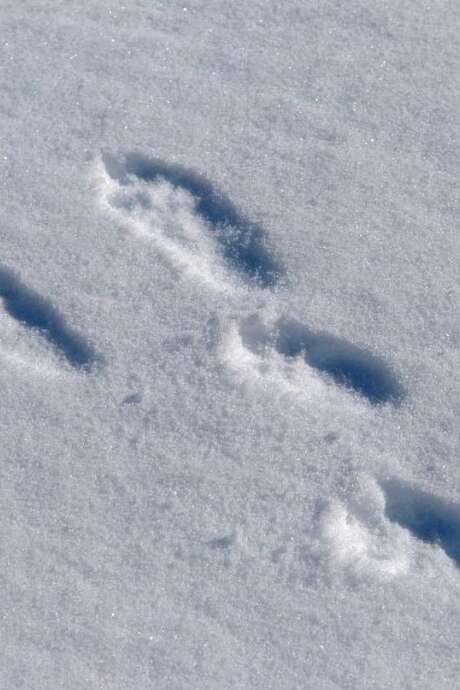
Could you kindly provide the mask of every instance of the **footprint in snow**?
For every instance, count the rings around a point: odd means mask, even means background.
[[[334,499],[319,511],[318,549],[330,560],[334,568],[338,566],[357,576],[385,579],[390,579],[407,573],[410,565],[411,548],[408,537],[385,517],[385,495],[380,486],[370,478],[363,475],[358,478],[355,492],[345,501]]]
[[[40,343],[51,345],[54,352],[74,369],[89,371],[99,359],[92,347],[85,339],[66,323],[64,318],[50,301],[37,293],[21,281],[17,274],[7,267],[0,267],[0,298],[3,308],[1,318],[3,322],[2,335],[0,339],[0,352],[3,357],[13,363],[24,364],[41,371],[45,371],[50,368],[43,362],[37,362],[38,351],[42,355]],[[21,352],[21,344],[25,345],[27,339],[22,332],[25,328],[32,337],[31,347],[28,352]]]
[[[232,325],[223,340],[221,351],[226,361],[232,368],[242,370],[262,378],[266,375],[289,387],[295,387],[295,379],[306,366],[308,371],[319,373],[322,380],[333,383],[347,391],[355,393],[373,405],[388,403],[397,406],[404,396],[404,390],[392,370],[381,358],[361,347],[326,332],[316,332],[295,320],[282,317],[271,324],[264,323],[258,315],[253,315]]]
[[[388,519],[406,529],[417,539],[425,543],[439,547],[460,568],[460,505],[413,486],[407,482],[395,479],[383,481],[381,487],[385,495],[385,512]]]
[[[174,265],[222,290],[226,290],[229,284],[225,277],[229,268],[255,288],[274,288],[284,271],[267,249],[264,232],[259,225],[249,220],[204,176],[192,170],[135,153],[118,156],[103,154],[97,164],[97,186],[102,204],[123,224],[139,236],[154,242],[170,258]],[[315,332],[293,319],[279,318],[273,326],[267,327],[256,317],[242,320],[238,328],[225,336],[221,349],[227,365],[261,375],[274,371],[281,386],[296,387],[295,379],[307,371],[316,373],[316,378],[310,378],[307,384],[313,386],[322,380],[332,382],[347,391],[353,392],[373,405],[388,403],[397,406],[404,398],[404,390],[389,366],[375,354],[326,332]]]
[[[378,483],[366,478],[359,478],[357,492],[345,502],[333,500],[320,512],[319,531],[319,549],[326,553],[334,563],[343,566],[357,574],[367,574],[389,577],[407,573],[417,540],[439,553],[443,551],[456,567],[460,567],[460,505],[452,500],[437,496],[406,481],[395,478],[386,479]]]
[[[273,288],[282,274],[282,268],[267,249],[264,230],[256,223],[245,217],[230,200],[203,175],[190,169],[156,159],[150,159],[136,152],[119,157],[104,153],[97,165],[97,184],[101,202],[122,223],[140,237],[155,242],[158,248],[178,267],[218,288],[225,289],[227,284],[222,278],[228,268],[247,282],[263,288]]]

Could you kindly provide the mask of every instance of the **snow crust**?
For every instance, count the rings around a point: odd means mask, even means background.
[[[460,621],[459,324],[459,4],[449,0],[388,2],[193,0],[189,2],[1,0],[0,121],[1,239],[0,284],[1,475],[0,570],[1,586],[0,687],[32,689],[181,689],[450,690],[458,686]]]

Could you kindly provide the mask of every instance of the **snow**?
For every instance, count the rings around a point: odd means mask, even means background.
[[[175,689],[450,690],[458,685],[460,617],[459,326],[458,321],[460,237],[458,230],[459,122],[459,6],[450,0],[385,2],[194,0],[189,2],[1,0],[0,120],[1,240],[0,282],[1,478],[0,574],[2,587],[0,688]]]

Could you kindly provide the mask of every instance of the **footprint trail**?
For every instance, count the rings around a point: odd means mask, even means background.
[[[274,288],[284,273],[284,269],[268,250],[263,229],[245,217],[228,198],[203,175],[189,169],[134,152],[119,156],[103,153],[96,166],[96,182],[102,205],[122,223],[140,237],[155,242],[159,249],[171,259],[174,265],[223,292],[235,289],[229,277],[229,271],[244,279],[253,290]],[[235,331],[234,324],[228,326],[232,333],[220,349],[226,363],[262,375],[268,371],[281,386],[287,381],[287,389],[299,389],[306,385],[318,388],[328,381],[345,390],[356,394],[373,406],[384,404],[399,405],[405,396],[405,391],[388,364],[371,352],[326,332],[316,332],[294,319],[283,316],[267,327],[256,315],[241,319]]]

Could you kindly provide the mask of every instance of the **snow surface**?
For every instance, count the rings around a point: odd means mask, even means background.
[[[449,690],[460,686],[460,622],[459,323],[460,5],[453,0],[344,1],[102,0],[1,0],[0,120],[1,238],[0,285],[1,469],[0,575],[1,579],[0,686],[6,690],[104,689]]]

